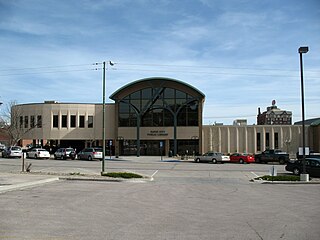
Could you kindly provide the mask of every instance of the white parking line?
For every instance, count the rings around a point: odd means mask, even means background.
[[[254,176],[255,175],[255,177],[259,177],[260,176],[256,174],[257,173],[251,172]]]
[[[156,170],[151,176],[152,179],[153,177],[159,170]]]

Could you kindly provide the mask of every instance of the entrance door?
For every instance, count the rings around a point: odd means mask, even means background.
[[[141,149],[140,153],[141,155],[150,156],[160,156],[162,153],[162,156],[164,156],[166,152],[165,149],[165,142],[163,139],[162,141],[158,140],[145,140],[141,141]],[[160,147],[160,142],[162,142],[162,144]]]

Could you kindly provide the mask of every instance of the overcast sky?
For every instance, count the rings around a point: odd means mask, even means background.
[[[216,122],[232,124],[233,120],[247,118],[250,125],[256,123],[257,110],[260,106],[263,112],[275,98],[278,108],[293,111],[293,121],[301,120],[301,102],[299,56],[297,51],[300,46],[309,46],[310,51],[304,55],[305,104],[306,118],[320,117],[320,0],[137,0],[0,0],[0,102],[4,103],[0,110],[9,102],[15,100],[19,103],[38,103],[47,100],[55,100],[61,102],[102,103],[102,66],[93,64],[111,60],[116,65],[107,67],[106,78],[106,91],[108,102],[113,102],[108,97],[119,88],[135,80],[151,77],[167,77],[177,79],[192,85],[205,94],[204,124],[212,124]]]

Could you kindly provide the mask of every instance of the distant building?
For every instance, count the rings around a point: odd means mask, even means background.
[[[233,125],[240,126],[246,126],[247,124],[247,119],[237,119],[233,121]]]
[[[259,106],[258,110],[257,121],[257,125],[291,125],[292,123],[292,112],[290,111],[283,110],[279,109],[276,105],[276,101],[274,99],[272,102],[272,106],[267,107],[267,111],[264,111],[262,114]]]

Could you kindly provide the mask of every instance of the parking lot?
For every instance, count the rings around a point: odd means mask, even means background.
[[[197,163],[190,161],[179,161],[173,158],[147,157],[122,157],[117,159],[106,160],[106,172],[129,171],[152,177],[154,181],[134,182],[108,182],[59,180],[2,193],[0,197],[0,239],[143,239],[300,239],[319,239],[320,233],[319,224],[320,184],[262,184],[248,181],[254,177],[268,174],[272,164],[219,164]],[[54,173],[70,173],[99,174],[101,170],[101,161],[95,161],[26,159],[27,163],[32,163],[31,172]],[[9,173],[18,177],[21,170],[21,159],[0,159],[0,182]],[[275,165],[279,174],[285,172],[284,165]],[[24,177],[35,177],[24,173]]]

